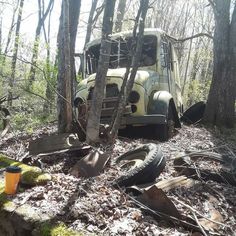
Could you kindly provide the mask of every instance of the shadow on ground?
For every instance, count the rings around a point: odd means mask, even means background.
[[[156,136],[154,131],[154,127],[152,126],[142,126],[138,127],[128,126],[127,128],[119,130],[119,131],[118,135],[122,137],[130,138],[134,138],[136,139],[140,138],[147,139],[156,139]]]

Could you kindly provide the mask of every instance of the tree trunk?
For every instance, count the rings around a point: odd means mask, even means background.
[[[196,43],[195,41],[195,50],[192,63],[192,67],[190,77],[190,81],[192,81],[196,80],[198,71],[199,69],[199,59],[200,59],[199,57],[201,45],[201,40],[198,39]]]
[[[97,6],[98,0],[93,0],[90,11],[89,16],[87,27],[86,35],[85,40],[84,49],[86,45],[90,40],[92,32],[93,20],[94,14]]]
[[[16,65],[18,52],[19,42],[19,35],[21,23],[23,7],[24,5],[24,0],[21,0],[20,3],[17,20],[16,26],[15,39],[13,51],[13,54],[11,68],[11,77],[9,78],[9,82],[8,99],[8,106],[12,106],[13,89],[14,85],[15,77]]]
[[[2,54],[2,18],[0,18],[0,54]]]
[[[136,42],[135,49],[134,53],[132,57],[132,62],[131,64],[132,70],[131,70],[129,79],[127,80],[129,74],[129,65],[127,68],[126,73],[122,87],[120,92],[123,96],[120,97],[120,100],[115,112],[116,116],[113,123],[110,125],[112,125],[109,136],[110,136],[112,140],[116,137],[120,124],[121,118],[123,114],[125,109],[125,105],[127,104],[127,100],[132,89],[136,75],[141,57],[143,42],[143,36],[144,32],[145,20],[149,4],[149,0],[141,0],[140,2],[140,6],[136,19],[136,26],[134,27],[133,36],[134,40],[136,38]],[[139,26],[138,35],[136,36],[136,34],[138,22],[139,22]],[[123,84],[127,81],[127,84]]]
[[[55,99],[55,94],[54,90],[56,86],[57,69],[58,61],[58,56],[56,56],[55,61],[52,69],[51,66],[50,61],[48,62],[46,70],[47,78],[47,82],[46,91],[45,95],[47,100],[51,102],[49,103],[45,101],[43,108],[43,112],[45,116],[52,114],[53,110],[53,106]]]
[[[58,94],[59,92],[58,99],[58,133],[70,132],[71,128],[72,118],[71,92],[71,71],[70,42],[69,9],[69,0],[62,1],[60,23],[58,35]]]
[[[236,2],[235,2],[230,28],[230,42],[229,46],[230,60],[230,67],[229,86],[229,92],[228,96],[229,100],[228,99],[227,104],[228,106],[226,108],[227,112],[226,116],[229,123],[229,124],[233,124],[230,126],[234,126],[235,124],[235,116],[236,88]]]
[[[115,0],[105,0],[105,7],[103,19],[101,44],[100,53],[98,64],[98,67],[95,80],[95,87],[93,93],[92,102],[89,113],[88,117],[87,130],[86,136],[87,142],[99,142],[99,135],[100,119],[103,99],[104,97],[105,81],[107,72],[109,65],[110,56],[111,48],[111,41],[110,36],[112,32]]]
[[[51,65],[51,61],[50,63],[51,57],[51,47],[50,42],[51,42],[50,38],[51,30],[51,14],[54,6],[54,2],[50,10],[48,18],[48,24],[47,31],[48,29],[47,33],[46,31],[44,23],[43,26],[45,42],[47,45],[47,49],[46,68],[47,84],[46,89],[46,93],[45,95],[47,100],[51,102],[49,103],[45,101],[44,104],[43,109],[43,113],[46,117],[47,116],[50,114],[52,114],[52,106],[55,97],[53,89],[55,85],[56,77],[56,76],[55,72],[57,67],[58,62],[57,57],[58,59],[57,55],[55,61],[53,68]]]
[[[69,0],[69,23],[70,29],[69,27],[70,35],[70,59],[71,77],[71,100],[72,104],[75,96],[76,86],[76,78],[75,61],[74,57],[75,51],[75,47],[77,32],[79,18],[81,5],[81,0]]]
[[[186,4],[186,9],[185,14],[184,21],[182,25],[180,24],[176,27],[179,34],[182,39],[185,35],[187,26],[188,19],[189,13],[190,15],[190,10],[191,10],[189,6],[190,5],[188,1]],[[184,43],[182,43],[182,44],[178,50],[178,60],[180,64],[180,69],[182,69],[184,71],[182,68],[183,68],[184,50]],[[195,29],[195,20],[193,24],[192,34],[193,36]],[[196,8],[194,12],[194,18],[196,15]],[[190,43],[192,50],[192,39]],[[181,31],[180,28],[180,27],[182,27]],[[191,51],[188,52],[191,54]],[[184,78],[185,80],[185,76],[184,74]],[[190,58],[186,59],[189,60],[189,59]],[[185,71],[186,73],[186,70]],[[185,85],[185,82],[184,83]]]
[[[231,25],[230,22],[230,0],[215,0],[213,6],[215,21],[215,30],[213,42],[214,44],[214,55],[213,76],[204,116],[204,121],[213,125],[231,127],[234,125],[235,99],[235,94],[234,85],[235,75],[232,68],[235,68],[235,65],[231,66],[231,60],[230,56],[233,54],[230,51],[230,28],[231,30],[231,34],[234,27],[233,20]],[[235,41],[235,37],[234,39],[231,41]]]
[[[28,89],[32,86],[33,81],[35,80],[36,64],[38,57],[39,48],[39,44],[40,38],[41,30],[46,19],[48,15],[53,4],[54,0],[50,0],[50,1],[48,4],[46,11],[42,13],[42,5],[41,1],[43,0],[38,0],[38,23],[36,29],[34,42],[32,58],[31,59],[31,65],[29,74]]]
[[[5,64],[6,56],[8,52],[8,50],[11,40],[14,26],[15,22],[15,17],[19,4],[19,0],[18,0],[16,6],[13,10],[12,20],[11,21],[11,25],[9,31],[8,30],[7,40],[4,52],[3,65]]]
[[[182,96],[184,95],[184,91],[186,84],[188,73],[190,59],[192,48],[193,43],[193,39],[190,39],[189,49],[187,58],[186,67],[185,65],[184,79],[181,94],[182,92]],[[183,28],[182,35],[186,34],[185,33],[187,19],[187,15],[185,18],[184,26]],[[180,61],[183,54],[183,44],[185,43],[182,43],[182,49],[182,53],[179,53],[179,59]],[[192,32],[192,36],[194,35],[195,27],[195,22],[194,20]],[[196,9],[195,7],[194,17],[195,19],[196,13]],[[187,12],[188,10],[189,4],[188,6],[187,4]],[[196,53],[195,54],[196,56]]]
[[[191,38],[190,43],[189,50],[188,52],[186,64],[185,68],[184,77],[182,88],[182,92],[181,90],[182,95],[184,95],[186,83],[187,82],[188,72],[190,60],[191,53],[192,47],[192,41],[193,41]]]
[[[115,30],[113,31],[117,32],[121,32],[122,30],[122,28],[124,17],[126,5],[127,0],[119,0],[119,2],[117,12],[115,24]]]
[[[102,12],[104,7],[103,5],[96,10],[97,5],[98,1],[99,0],[93,0],[90,11],[89,16],[87,27],[85,40],[84,47],[84,51],[88,42],[90,41],[93,29],[93,25],[97,23],[96,22],[99,16]],[[83,79],[85,77],[83,68],[84,67],[84,63],[82,60],[80,64],[79,72],[82,76]],[[95,9],[97,12],[97,13],[94,17]],[[82,58],[79,59],[83,60]]]

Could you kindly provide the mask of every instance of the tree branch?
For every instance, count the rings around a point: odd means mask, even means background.
[[[57,107],[55,105],[42,95],[34,92],[33,91],[26,88],[22,86],[19,86],[21,89],[28,93],[40,98],[45,101],[49,103],[55,107]]]
[[[78,121],[77,115],[76,115],[72,105],[70,101],[69,101],[57,91],[57,90],[47,78],[46,73],[43,69],[36,65],[34,65],[30,62],[25,59],[17,57],[17,61],[18,60],[26,64],[28,64],[32,65],[37,69],[43,73],[43,77],[45,80],[49,85],[52,89],[53,92],[60,97],[71,106],[72,110],[72,114],[75,121],[81,128],[84,133],[86,134],[86,132],[83,127],[79,120]],[[46,99],[42,96],[38,94],[33,93],[31,92],[33,95],[41,97],[44,101]],[[13,57],[9,55],[5,55],[7,57],[11,58]],[[4,55],[4,54],[0,54],[0,55]]]
[[[208,1],[213,8],[215,7],[215,4],[213,0],[208,0]]]
[[[175,41],[178,42],[185,42],[185,41],[200,37],[207,37],[211,39],[213,39],[213,36],[211,34],[205,33],[199,33],[197,34],[196,34],[192,36],[189,37],[176,39],[172,37],[168,36],[169,37]]]
[[[93,19],[92,22],[92,24],[96,24],[96,22],[99,16],[100,16],[104,9],[105,5],[103,4],[98,8],[96,10],[96,14]]]
[[[208,0],[208,1],[211,6],[213,10],[214,14],[216,14],[216,5],[214,1],[215,0]]]

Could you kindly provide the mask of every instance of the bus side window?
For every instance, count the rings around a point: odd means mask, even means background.
[[[173,68],[172,51],[172,47],[171,43],[163,40],[161,43],[161,65],[162,67],[170,69],[172,72],[174,68]]]
[[[168,44],[166,42],[162,41],[161,44],[160,57],[161,65],[163,68],[167,68],[169,63],[168,64],[169,58],[168,60],[169,56],[168,49]]]
[[[173,58],[173,54],[171,53],[173,53],[172,49],[173,51],[173,47],[170,41],[169,44],[169,65],[172,72],[174,69],[174,67],[173,62],[174,64]]]

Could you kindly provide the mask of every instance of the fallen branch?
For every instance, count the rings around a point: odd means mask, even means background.
[[[208,218],[209,217],[207,217],[203,215],[193,208],[187,204],[175,198],[173,199],[176,201],[180,204],[184,206],[190,210],[190,211],[195,213],[201,217],[206,219],[207,220],[211,222],[222,226],[227,228],[231,228],[229,226],[224,224]]]
[[[201,180],[201,182],[204,186],[208,188],[212,191],[218,195],[226,202],[227,201],[223,194],[216,190],[210,186],[203,180]]]
[[[195,212],[192,211],[192,213],[196,222],[199,227],[201,231],[204,236],[208,236],[207,235],[204,229],[198,220],[197,216],[196,216]]]
[[[200,37],[207,37],[211,39],[213,39],[213,36],[211,34],[207,33],[199,33],[188,37],[182,38],[177,39],[170,36],[167,36],[176,42],[179,43],[179,42],[182,43],[188,40],[189,40]]]
[[[223,148],[221,147],[226,147],[227,146],[225,143],[224,145],[220,145],[220,146],[207,149],[201,151],[191,152],[185,154],[181,156],[179,156],[179,158],[188,157],[186,156],[192,155],[204,153],[208,151],[212,151],[216,149]],[[174,160],[177,158],[175,157],[171,158],[168,160]]]
[[[135,204],[140,207],[150,212],[158,217],[163,217],[161,218],[167,219],[173,222],[175,222],[179,224],[181,223],[184,226],[195,230],[198,231],[200,230],[199,227],[184,220],[166,214],[158,211],[155,211],[150,208],[134,198],[127,194],[117,185],[118,188],[121,192],[122,193]]]
[[[20,204],[15,207],[12,212],[11,215],[13,215],[17,209],[26,203],[26,202],[36,193],[32,192],[30,193],[24,197],[22,201],[21,200]]]

